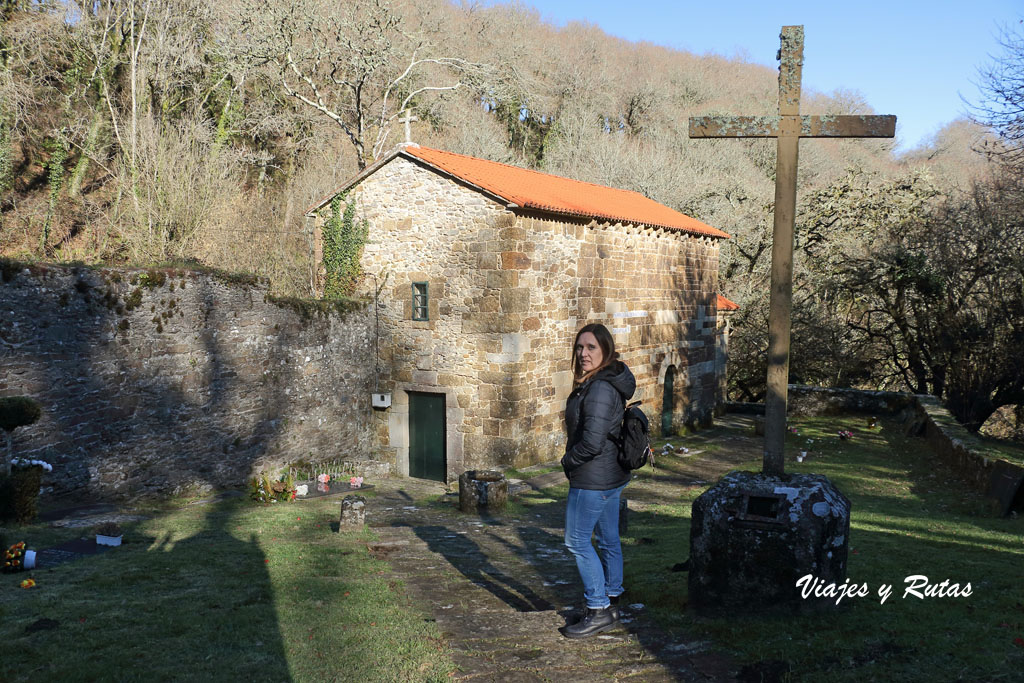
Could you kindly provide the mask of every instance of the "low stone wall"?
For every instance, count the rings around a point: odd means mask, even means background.
[[[1014,463],[985,456],[982,442],[960,425],[934,396],[904,393],[790,385],[788,389],[788,414],[792,416],[813,416],[849,413],[896,416],[900,419],[907,434],[924,438],[930,447],[948,466],[976,489],[992,500],[993,507],[1002,515],[1021,504],[1020,499],[1024,490],[1024,468]],[[763,414],[763,404],[739,403],[726,403],[727,412]]]
[[[0,306],[0,396],[29,395],[44,407],[39,423],[13,431],[15,455],[48,460],[54,469],[44,480],[44,490],[52,494],[87,494],[94,498],[116,498],[148,493],[172,494],[240,485],[259,469],[275,469],[290,462],[343,459],[355,473],[373,477],[389,473],[393,463],[375,461],[372,444],[373,320],[369,306],[275,301],[268,297],[265,283],[183,270],[117,270],[11,264],[3,261]]]
[[[986,457],[981,440],[965,430],[933,396],[917,396],[915,406],[904,414],[905,418],[904,425],[907,433],[924,437],[929,445],[950,467],[964,478],[976,489],[992,500],[994,508],[1001,514],[1005,514],[1015,507],[1019,506],[1024,478],[1024,467],[1004,460]]]
[[[808,416],[831,415],[851,412],[882,415],[893,415],[914,405],[917,398],[914,394],[880,391],[868,391],[840,388],[827,388],[798,385],[790,385],[788,389],[789,397],[787,407],[789,416]]]

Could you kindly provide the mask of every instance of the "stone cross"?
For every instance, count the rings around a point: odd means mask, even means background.
[[[850,115],[802,116],[799,112],[804,34],[803,26],[783,26],[781,36],[778,116],[717,116],[697,117],[689,119],[689,136],[693,138],[756,137],[777,137],[777,162],[772,254],[765,433],[763,469],[766,474],[779,475],[784,473],[784,444],[786,423],[792,299],[793,241],[799,139],[803,137],[894,137],[896,116]]]
[[[407,109],[403,111],[403,115],[398,120],[399,122],[404,123],[405,141],[407,144],[411,143],[411,132],[410,123],[413,121],[418,121],[418,118],[412,115],[410,110]]]

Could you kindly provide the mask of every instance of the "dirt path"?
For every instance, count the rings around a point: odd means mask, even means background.
[[[638,681],[706,681],[735,680],[735,664],[708,651],[710,644],[694,638],[671,637],[656,626],[641,606],[623,605],[621,628],[578,642],[564,638],[558,631],[577,608],[581,591],[574,562],[562,544],[564,508],[561,503],[531,507],[528,519],[503,516],[487,518],[458,512],[457,497],[449,496],[450,504],[419,505],[415,502],[446,493],[442,484],[404,478],[382,482],[367,503],[367,520],[381,538],[370,550],[390,563],[395,574],[406,582],[415,598],[428,606],[435,621],[455,652],[459,680],[504,682],[633,680]],[[717,445],[715,457],[690,457],[673,464],[672,470],[646,480],[636,480],[630,487],[630,508],[638,509],[678,490],[680,482],[691,485],[715,480],[736,465],[760,454],[760,441],[752,438],[748,423],[731,415],[728,422],[684,441],[696,452],[702,443]]]

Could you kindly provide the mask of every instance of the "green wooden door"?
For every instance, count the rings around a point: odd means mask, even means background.
[[[446,481],[445,420],[445,395],[439,394],[409,392],[409,473],[411,477],[440,481]]]
[[[676,373],[676,366],[670,366],[666,372],[664,383],[663,398],[662,421],[662,436],[667,436],[673,434],[672,421],[674,409],[674,377]]]

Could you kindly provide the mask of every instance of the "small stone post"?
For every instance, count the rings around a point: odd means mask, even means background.
[[[341,504],[341,508],[340,527],[356,527],[363,526],[365,522],[365,497],[354,495],[349,495],[344,497]]]

